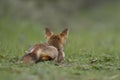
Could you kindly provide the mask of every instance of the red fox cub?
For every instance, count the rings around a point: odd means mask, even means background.
[[[64,51],[64,46],[66,43],[67,38],[68,34],[68,30],[67,28],[63,30],[60,34],[54,34],[54,33],[49,30],[51,29],[45,28],[45,36],[47,40],[47,42],[45,43],[36,44],[34,45],[26,52],[27,54],[23,56],[21,60],[22,60],[23,63],[36,63],[40,61],[54,61],[58,63],[62,62],[64,59],[65,55],[63,49]]]

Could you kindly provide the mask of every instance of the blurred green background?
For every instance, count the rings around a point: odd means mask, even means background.
[[[19,21],[30,21],[39,23],[49,27],[57,27],[55,28],[62,27],[72,27],[72,29],[73,29],[81,27],[99,27],[98,25],[99,23],[100,27],[104,27],[108,26],[111,27],[115,27],[119,26],[119,22],[120,16],[119,17],[120,11],[119,7],[120,1],[118,0],[1,0],[0,3],[0,18],[3,19],[7,18],[11,20]]]
[[[120,78],[120,22],[120,0],[0,0],[0,80],[119,80]],[[42,62],[37,64],[31,65],[20,64],[19,62],[20,58],[24,55],[26,50],[32,45],[36,43],[40,43],[46,41],[44,37],[44,28],[46,27],[50,28],[53,32],[58,33],[67,27],[70,30],[66,46],[65,47],[65,62],[62,64],[57,66],[51,62]]]

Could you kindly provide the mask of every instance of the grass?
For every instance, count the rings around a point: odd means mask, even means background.
[[[19,61],[21,57],[22,57],[29,46],[36,43],[45,42],[44,33],[44,26],[40,24],[32,22],[20,21],[16,21],[8,19],[0,19],[0,79],[3,80],[120,80],[120,23],[119,25],[120,18],[119,14],[120,12],[119,7],[120,7],[118,2],[118,5],[111,5],[109,6],[103,5],[102,8],[94,10],[94,9],[84,13],[85,12],[81,13],[80,22],[79,26],[83,26],[84,27],[70,27],[70,33],[68,39],[67,44],[65,47],[65,55],[66,55],[64,64],[58,65],[53,64],[55,63],[49,62],[42,62],[37,64],[31,65],[20,64]],[[60,31],[64,29],[58,28],[55,29],[55,32]],[[75,21],[77,26],[79,22]]]
[[[18,63],[19,59],[24,55],[25,50],[27,50],[29,46],[36,43],[45,42],[44,33],[44,29],[42,25],[28,22],[18,22],[2,20],[0,22],[0,76],[1,80],[52,80],[119,80],[120,78],[120,36],[119,27],[110,27],[112,28],[106,27],[99,27],[99,29],[95,27],[91,27],[90,29],[84,28],[77,28],[77,30],[70,30],[70,32],[69,36],[65,50],[66,58],[64,63],[60,65],[55,65],[54,63],[50,62],[42,62],[37,64],[31,65],[27,65]]]

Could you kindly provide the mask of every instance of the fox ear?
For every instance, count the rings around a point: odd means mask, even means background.
[[[67,37],[69,32],[68,28],[64,29],[60,34],[60,36],[65,37]]]
[[[53,35],[53,31],[52,33],[49,28],[45,28],[45,37],[47,38],[51,38],[49,37]]]

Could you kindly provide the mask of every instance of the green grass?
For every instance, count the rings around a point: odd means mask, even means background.
[[[19,59],[24,55],[25,50],[27,50],[29,46],[36,43],[45,42],[43,25],[27,22],[18,22],[2,20],[0,22],[0,79],[3,80],[119,80],[120,78],[120,36],[119,27],[114,27],[114,26],[110,28],[108,27],[99,27],[99,29],[95,27],[92,27],[88,29],[86,28],[79,28],[78,26],[77,30],[70,30],[70,32],[66,47],[65,48],[65,55],[66,53],[65,61],[63,64],[59,65],[55,65],[54,63],[50,62],[42,62],[37,64],[31,65],[27,65],[18,63]],[[60,29],[60,31],[62,30],[64,29]]]

